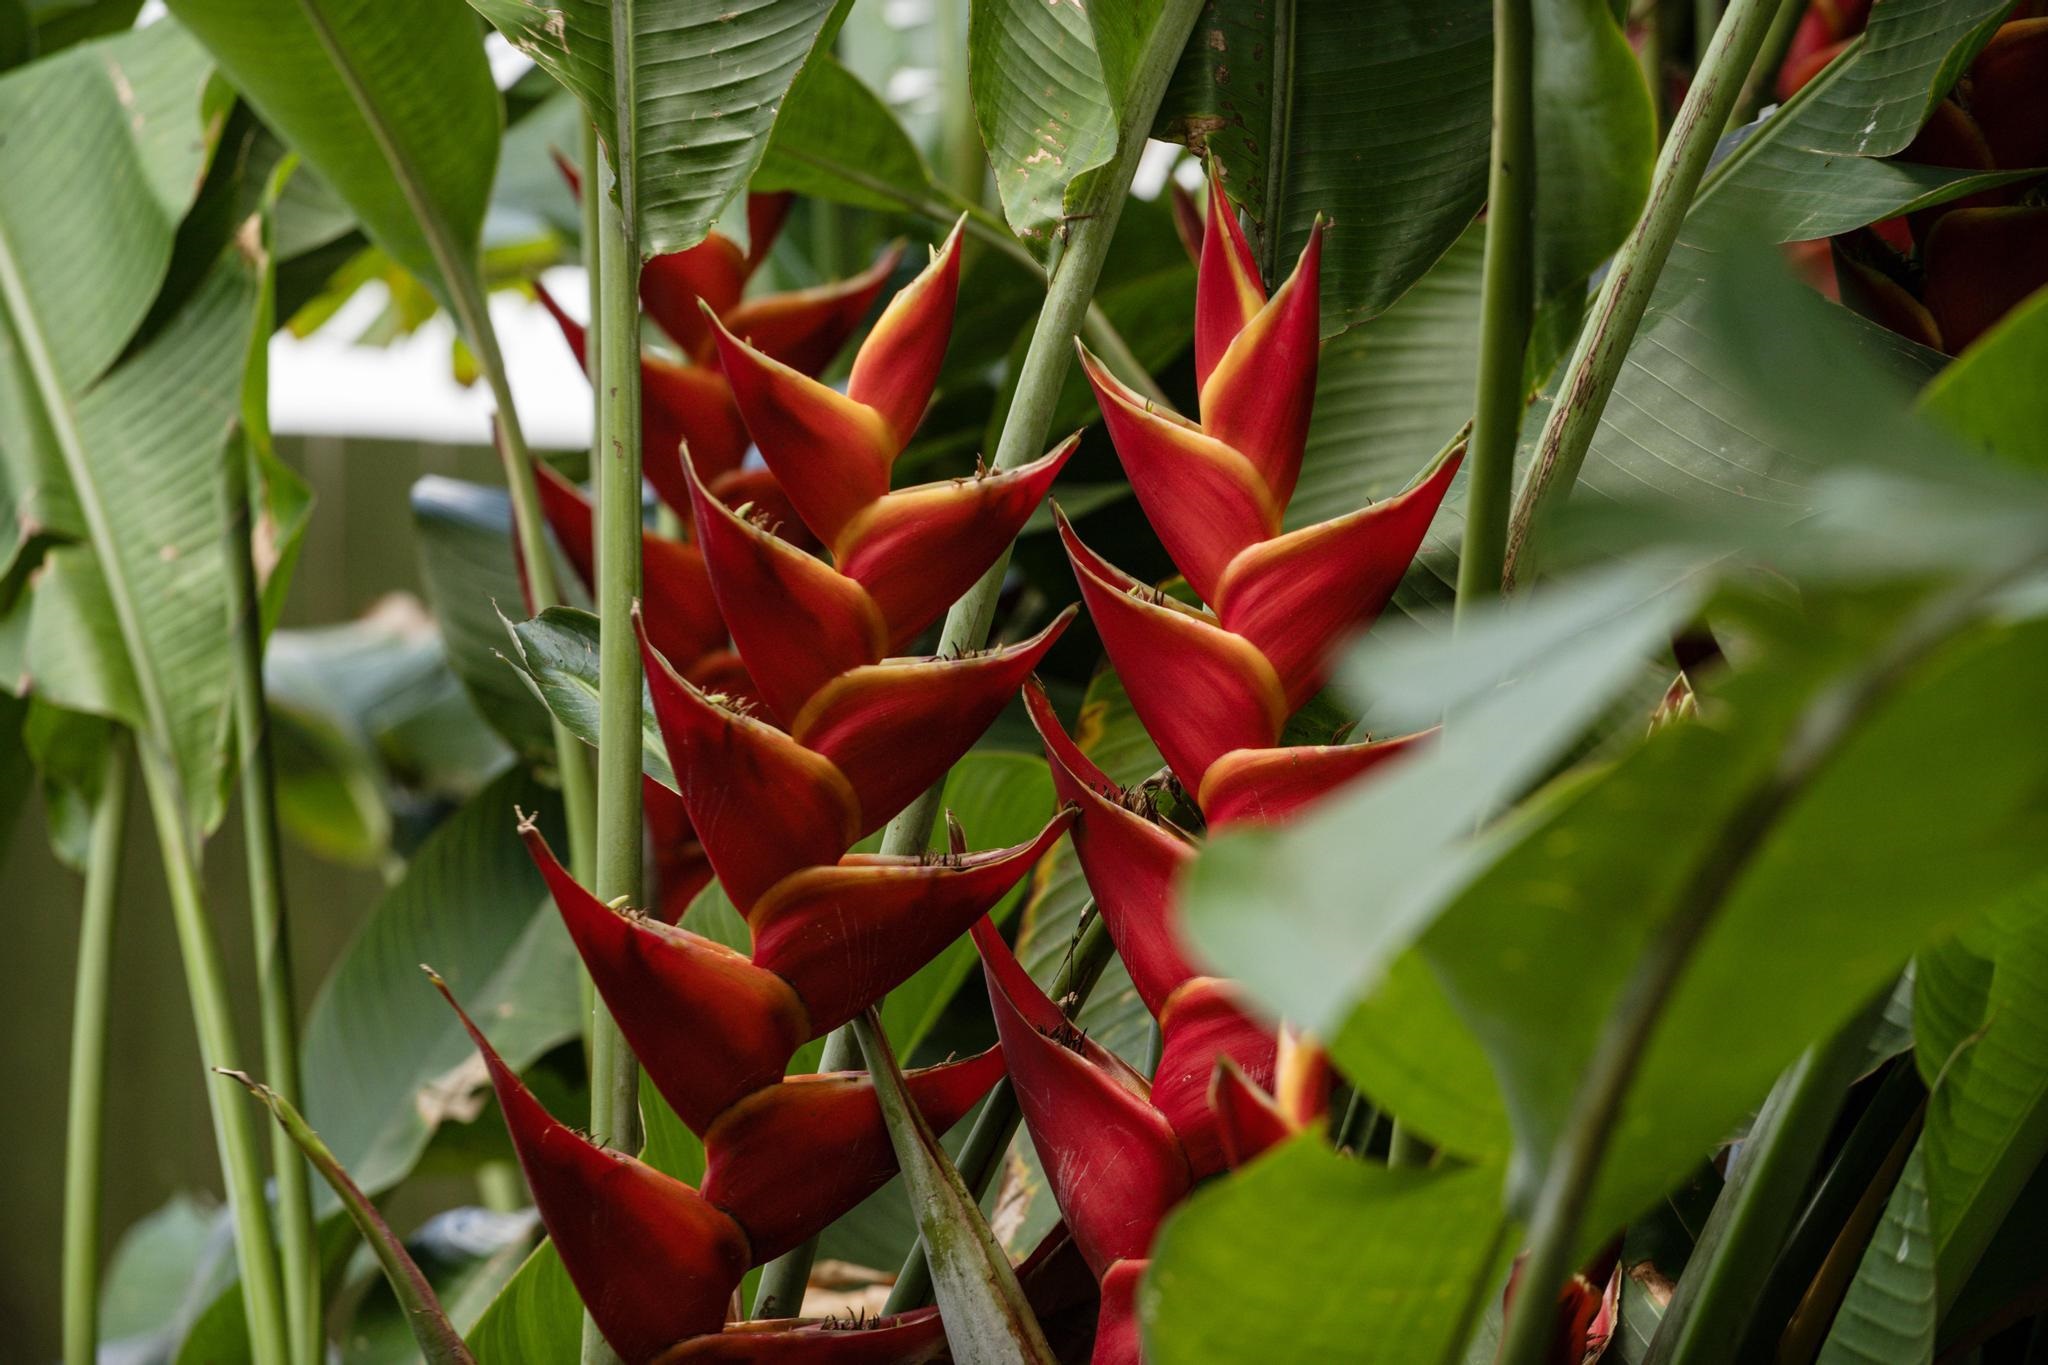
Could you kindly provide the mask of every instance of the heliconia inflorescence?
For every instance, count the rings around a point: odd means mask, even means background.
[[[1168,552],[1206,608],[1188,606],[1133,579],[1088,548],[1063,517],[1058,522],[1081,592],[1139,718],[1209,826],[1277,821],[1425,742],[1418,734],[1369,743],[1281,747],[1287,719],[1325,684],[1333,646],[1380,614],[1416,553],[1458,466],[1454,450],[1407,492],[1334,520],[1287,532],[1281,522],[1300,469],[1314,392],[1319,342],[1319,225],[1291,276],[1269,299],[1233,213],[1214,182],[1198,277],[1195,359],[1201,421],[1192,422],[1136,396],[1084,351],[1082,360],[1135,493]],[[1254,1020],[1229,980],[1205,972],[1190,957],[1177,931],[1173,888],[1195,845],[1142,794],[1121,790],[1080,750],[1035,686],[1025,700],[1045,745],[1058,798],[1079,810],[1072,837],[1084,876],[1139,995],[1160,1026],[1160,1061],[1151,1081],[1069,1026],[986,921],[975,930],[1008,1071],[1056,1202],[1102,1287],[1093,1361],[1121,1365],[1142,1356],[1133,1298],[1161,1220],[1199,1182],[1322,1122],[1330,1088],[1326,1058],[1313,1042]]]
[[[564,870],[530,823],[520,830],[592,979],[655,1088],[704,1145],[707,1169],[698,1189],[593,1145],[546,1114],[477,1034],[538,1207],[594,1320],[623,1358],[917,1361],[944,1347],[928,1312],[854,1332],[748,1326],[720,1339],[741,1275],[818,1233],[895,1173],[894,1153],[867,1073],[784,1076],[795,1050],[873,1005],[983,917],[1066,831],[1074,812],[1063,808],[1034,839],[1013,848],[918,857],[849,851],[946,773],[1029,677],[1073,613],[1022,643],[958,657],[894,657],[1005,549],[1040,499],[1073,442],[1023,470],[890,492],[887,469],[928,403],[949,332],[957,280],[958,232],[881,316],[855,360],[853,391],[881,412],[874,444],[793,440],[781,418],[811,398],[803,378],[713,321],[721,358],[770,464],[806,491],[790,503],[834,557],[829,565],[710,495],[693,459],[681,463],[695,527],[688,545],[650,541],[645,609],[636,616],[651,696],[678,790],[658,789],[657,827],[681,821],[750,930],[745,953],[653,916],[602,904]],[[908,1074],[910,1095],[936,1130],[955,1124],[1003,1073],[999,1049]],[[589,506],[563,481],[543,478],[552,521],[573,561],[589,556]],[[703,610],[707,594],[733,628],[736,665],[714,664],[720,642]]]

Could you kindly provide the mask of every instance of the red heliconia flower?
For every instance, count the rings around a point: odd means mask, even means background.
[[[1150,405],[1084,351],[1082,361],[1134,490],[1173,560],[1209,608],[1193,608],[1151,590],[1088,549],[1062,517],[1059,526],[1087,604],[1143,724],[1211,824],[1271,820],[1393,755],[1406,743],[1276,748],[1287,717],[1324,685],[1334,644],[1373,622],[1397,588],[1457,470],[1456,453],[1403,494],[1330,521],[1284,533],[1281,519],[1298,477],[1313,397],[1318,350],[1320,226],[1313,232],[1293,275],[1268,299],[1236,218],[1214,184],[1198,282],[1195,353],[1201,423]]]
[[[1211,1169],[1185,1142],[1186,1127],[1161,1108],[1158,1082],[1149,1083],[1118,1057],[1077,1030],[1023,969],[992,923],[984,919],[973,930],[1011,1083],[1050,1187],[1077,1249],[1097,1278],[1101,1292],[1093,1365],[1135,1365],[1140,1356],[1133,1295],[1161,1221]]]
[[[731,504],[771,505],[780,499],[771,476],[741,467],[750,441],[723,376],[712,363],[706,309],[777,360],[805,374],[816,374],[835,357],[863,320],[901,256],[901,244],[888,248],[868,270],[851,279],[809,289],[743,299],[745,287],[769,252],[787,214],[790,194],[751,194],[748,200],[749,248],[713,231],[698,246],[652,259],[641,270],[640,294],[643,308],[675,342],[688,363],[679,363],[642,353],[643,469],[663,499],[683,517],[689,514],[680,452],[687,447],[689,462],[717,496]],[[586,332],[541,288],[535,287],[581,364],[585,358]],[[581,190],[574,166],[556,158],[573,189]]]
[[[1559,1289],[1546,1365],[1592,1365],[1604,1356],[1619,1319],[1619,1297],[1622,1273],[1620,1265],[1621,1241],[1615,1238]],[[1511,1312],[1526,1258],[1518,1257],[1512,1268],[1502,1296],[1503,1316]]]

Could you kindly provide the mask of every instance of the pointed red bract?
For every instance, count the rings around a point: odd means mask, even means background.
[[[698,534],[711,569],[709,580],[725,618],[734,623],[733,638],[769,711],[785,726],[792,725],[812,696],[839,674],[883,658],[887,645],[885,622],[864,589],[829,566],[717,504],[693,478],[690,482]]]
[[[697,245],[678,252],[657,255],[642,264],[638,291],[643,309],[686,355],[698,356],[708,341],[699,302],[721,315],[737,306],[751,269],[746,254],[733,240],[713,231]]]
[[[1063,810],[1028,844],[943,858],[850,856],[835,866],[802,869],[781,881],[749,911],[754,961],[788,982],[803,1003],[817,1032],[849,1020],[903,982],[996,906],[1067,830],[1073,814]]]
[[[1264,656],[1246,639],[1227,630],[1209,616],[1153,592],[1087,549],[1062,516],[1058,523],[1085,602],[1142,724],[1185,787],[1194,792],[1211,763],[1234,749],[1271,747],[1277,740],[1289,709],[1278,678]]]
[[[1293,273],[1261,311],[1243,328],[1201,384],[1200,409],[1202,430],[1244,456],[1264,481],[1275,506],[1284,508],[1291,497],[1300,470],[1314,397],[1320,347],[1319,274],[1322,229],[1318,220]]]
[[[786,982],[733,949],[683,929],[619,913],[599,902],[562,868],[530,822],[520,828],[529,852],[546,880],[564,922],[598,990],[646,1071],[673,1109],[693,1131],[701,1131],[737,1100],[780,1080],[791,1054],[816,1033],[799,999]]]
[[[858,352],[849,377],[848,397],[876,412],[893,436],[896,452],[906,445],[923,415],[937,381],[950,336],[958,289],[960,246],[966,218],[962,215],[923,272],[891,300]]]
[[[1218,178],[1213,172],[1209,181],[1208,207],[1198,276],[1194,336],[1197,387],[1204,386],[1233,340],[1265,303],[1266,295],[1253,254]]]
[[[1332,647],[1347,634],[1367,628],[1391,598],[1423,540],[1462,459],[1462,449],[1453,453],[1417,485],[1391,498],[1335,520],[1314,525],[1249,548],[1231,562],[1211,603],[1225,629],[1248,640],[1271,664],[1285,688],[1285,710],[1295,710],[1325,684]]]
[[[877,411],[759,352],[712,319],[719,361],[745,424],[763,458],[788,493],[801,519],[823,542],[834,543],[846,521],[888,491],[891,465],[901,445]]]
[[[1434,735],[1432,731],[1371,743],[1236,750],[1221,757],[1206,772],[1196,799],[1210,827],[1274,824],[1389,761],[1397,760]]]
[[[1018,535],[1079,443],[1078,433],[1044,456],[1018,468],[897,490],[875,501],[846,523],[831,544],[838,571],[864,586],[889,626],[890,650],[900,650],[970,588]]]
[[[835,358],[864,318],[899,261],[903,247],[892,245],[869,269],[853,277],[808,289],[764,295],[718,311],[730,329],[764,354],[806,375],[817,375]],[[705,335],[705,359],[710,353],[708,330]]]
[[[834,679],[812,697],[790,729],[794,739],[825,758],[850,786],[858,801],[857,838],[881,826],[952,767],[994,721],[1075,616],[1069,609],[1031,639],[958,658],[897,659],[855,669]]]
[[[688,812],[678,794],[653,777],[642,774],[642,803],[655,863],[657,917],[667,924],[677,924],[699,892],[712,880],[713,872],[688,819]]]
[[[1090,1365],[1143,1365],[1142,1336],[1135,1303],[1137,1289],[1149,1264],[1148,1260],[1124,1260],[1111,1265],[1102,1276],[1100,1303]]]
[[[1120,382],[1085,349],[1080,353],[1084,371],[1094,388],[1106,427],[1139,502],[1174,562],[1203,600],[1213,602],[1229,564],[1245,549],[1278,534],[1283,503],[1276,501],[1261,472],[1241,453],[1172,412],[1155,408]]]
[[[778,880],[801,867],[833,863],[859,836],[860,802],[834,764],[763,722],[723,707],[679,677],[651,647],[637,614],[649,692],[681,795],[703,847],[724,888],[742,912]]]
[[[433,981],[456,1011],[484,1059],[517,1154],[544,1224],[588,1312],[612,1347],[630,1365],[642,1365],[685,1338],[721,1330],[731,1295],[749,1266],[749,1248],[739,1227],[689,1186],[630,1157],[600,1149],[549,1115],[497,1053],[437,976]]]
[[[1220,1059],[1232,1059],[1256,1084],[1271,1089],[1277,1050],[1275,1034],[1246,1014],[1239,1006],[1233,986],[1215,977],[1203,977],[1184,984],[1160,1014],[1161,1051],[1151,1090],[1152,1105],[1164,1116],[1177,1136],[1197,1179],[1217,1173],[1227,1167],[1215,1112],[1208,1103],[1210,1081]]]
[[[1024,690],[1031,721],[1044,742],[1057,800],[1078,805],[1081,812],[1073,831],[1073,846],[1109,932],[1147,1010],[1157,1016],[1175,989],[1196,974],[1181,945],[1173,924],[1172,901],[1174,879],[1195,854],[1188,842],[1127,805],[1125,795],[1082,753],[1059,723],[1043,690],[1034,683]]]
[[[756,1261],[774,1258],[818,1233],[897,1174],[897,1163],[870,1076],[863,1071],[793,1077],[754,1093],[724,1112],[704,1135],[706,1162],[702,1197],[729,1215],[745,1232]],[[905,1077],[911,1098],[936,1132],[944,1133],[973,1108],[1003,1074],[1001,1049],[992,1048],[976,1056],[910,1072]]]
[[[1224,1159],[1232,1170],[1243,1165],[1294,1135],[1295,1130],[1268,1092],[1250,1081],[1233,1061],[1225,1057],[1216,1068],[1207,1100],[1214,1113]]]
[[[1117,1261],[1144,1257],[1164,1216],[1191,1189],[1192,1179],[1185,1156],[1166,1119],[1148,1102],[1146,1081],[1113,1054],[1076,1032],[1024,971],[989,920],[973,928],[1011,1081],[1052,1191],[1080,1250],[1099,1279]]]

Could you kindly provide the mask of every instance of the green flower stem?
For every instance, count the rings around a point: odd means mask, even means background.
[[[124,843],[128,771],[125,737],[117,736],[107,744],[97,806],[93,816],[75,975],[67,1124],[62,1267],[63,1348],[65,1365],[94,1365],[96,1358],[106,1041],[112,935]]]
[[[79,505],[132,671],[144,723],[135,738],[160,846],[202,1060],[209,1067],[229,1065],[237,1048],[230,1006],[198,876],[199,834],[188,817],[189,805],[170,748],[170,712],[159,676],[145,664],[149,656],[141,630],[143,607],[123,568],[116,537],[72,407],[34,314],[14,254],[0,248],[0,311],[11,322],[22,359]],[[246,1107],[223,1088],[233,1084],[222,1080],[208,1085],[208,1098],[222,1171],[232,1212],[252,1358],[259,1365],[286,1365],[289,1357],[259,1149]]]
[[[1047,272],[1048,292],[1032,334],[998,441],[993,468],[1011,470],[1042,454],[1059,395],[1074,353],[1073,341],[1084,323],[1156,111],[1201,7],[1201,0],[1167,0],[1135,76],[1128,120],[1114,160],[1095,174],[1085,201],[1076,206],[1065,229],[1066,245]],[[985,646],[1011,553],[1008,546],[984,574],[947,612],[938,653],[956,655]],[[902,857],[925,850],[934,826],[944,785],[943,778],[895,817],[884,831],[881,852]],[[815,1239],[785,1254],[764,1270],[756,1304],[785,1303],[790,1292],[800,1293],[816,1251]],[[854,1067],[861,1053],[848,1025],[827,1039],[822,1070]]]
[[[301,1094],[296,1004],[283,876],[271,734],[263,681],[264,634],[261,598],[252,557],[254,527],[249,452],[236,442],[225,457],[226,562],[231,598],[233,649],[232,695],[251,925],[253,935],[264,1068],[272,1088],[289,1104],[297,1105]],[[286,1315],[293,1360],[301,1365],[319,1365],[325,1357],[320,1256],[308,1165],[287,1133],[271,1130],[271,1161],[275,1179]]]
[[[1619,1114],[1666,1004],[1725,900],[1736,890],[1777,824],[1846,744],[1928,656],[1973,619],[1987,596],[2048,557],[2038,544],[2013,565],[1943,594],[1916,613],[1869,662],[1817,694],[1803,709],[1773,769],[1755,783],[1717,831],[1664,919],[1644,947],[1599,1035],[1536,1197],[1520,1285],[1503,1331],[1499,1365],[1544,1365],[1551,1349],[1558,1290],[1576,1268],[1582,1221]]]
[[[1801,1207],[1801,1194],[1821,1157],[1848,1090],[1868,1060],[1868,1043],[1890,993],[1889,989],[1838,1034],[1809,1048],[1781,1077],[1752,1126],[1656,1332],[1644,1365],[1699,1365],[1737,1358],[1750,1311],[1763,1289]]]
[[[632,0],[612,0],[611,23],[615,105],[622,113],[609,157],[615,194],[600,180],[587,185],[585,197],[597,202],[598,310],[589,329],[600,338],[599,422],[593,452],[597,493],[597,599],[601,688],[597,769],[597,846],[594,892],[606,902],[642,901],[641,720],[642,668],[634,618],[641,589],[642,488],[638,279],[641,266],[637,196],[635,21]],[[590,1015],[591,1123],[593,1139],[616,1150],[635,1153],[641,1145],[638,1063],[608,1012],[597,1002]],[[586,1312],[581,1348],[584,1365],[605,1365],[617,1359]]]
[[[979,1200],[991,1184],[1020,1122],[1021,1112],[1014,1091],[1006,1077],[992,1089],[968,1136],[955,1165],[968,1191]],[[1048,993],[1069,1020],[1077,1017],[1115,952],[1105,924],[1091,904]],[[931,1269],[921,1238],[908,1253],[882,1311],[886,1315],[922,1308],[932,1301]]]
[[[1660,153],[1643,213],[1612,261],[1559,388],[1559,398],[1543,428],[1532,465],[1519,492],[1509,529],[1503,585],[1509,590],[1530,571],[1528,545],[1544,517],[1570,494],[1658,279],[1771,20],[1781,7],[1797,5],[1797,0],[1733,0],[1716,31]]]
[[[1503,578],[1516,449],[1527,398],[1524,370],[1533,313],[1536,189],[1533,95],[1534,24],[1531,0],[1494,0],[1493,127],[1481,300],[1481,330],[1474,426],[1468,450],[1465,514],[1455,610],[1459,617],[1500,595]]]

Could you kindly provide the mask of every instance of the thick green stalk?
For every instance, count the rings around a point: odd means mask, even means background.
[[[1126,125],[1114,160],[1095,174],[1088,197],[1074,210],[1064,228],[1065,246],[1048,272],[1048,292],[1033,331],[998,441],[993,468],[1013,469],[1041,455],[1078,334],[1084,322],[1156,111],[1201,7],[1201,0],[1168,0],[1136,72]],[[956,655],[985,646],[1010,555],[1008,546],[984,574],[947,612],[938,653]],[[884,831],[881,852],[901,856],[922,852],[928,845],[944,785],[943,778],[893,819]],[[806,1283],[816,1248],[815,1239],[779,1257],[764,1272],[756,1303],[786,1302],[767,1293],[771,1285],[784,1295]],[[828,1038],[822,1068],[828,1070],[853,1066],[861,1055],[848,1025]]]
[[[90,839],[74,986],[66,1148],[62,1282],[64,1365],[93,1365],[96,1358],[106,1040],[112,934],[126,824],[128,765],[125,737],[115,737],[107,746]]]
[[[232,689],[251,924],[253,934],[264,1066],[272,1090],[295,1106],[301,1094],[295,996],[284,890],[271,736],[263,683],[263,628],[261,599],[252,557],[253,521],[249,452],[236,443],[225,457],[226,565],[230,589],[234,651]],[[287,1134],[273,1128],[270,1155],[275,1177],[286,1313],[293,1360],[303,1365],[319,1365],[325,1358],[320,1257],[308,1165]]]
[[[144,722],[135,737],[162,853],[203,1063],[210,1067],[230,1064],[237,1046],[229,1002],[198,879],[199,832],[193,827],[181,779],[169,750],[172,729],[162,681],[152,667],[141,624],[144,607],[124,571],[115,531],[72,407],[32,307],[14,253],[0,240],[0,311],[6,314],[85,523],[131,669]],[[208,1092],[216,1141],[236,1232],[237,1259],[243,1278],[245,1315],[255,1365],[284,1365],[289,1358],[260,1155],[246,1108],[223,1090],[224,1082],[209,1083]]]
[[[600,181],[586,186],[586,197],[597,199],[598,309],[589,330],[600,338],[599,428],[594,446],[598,531],[596,575],[601,689],[598,744],[596,894],[609,903],[642,901],[641,722],[642,667],[634,619],[641,588],[642,495],[638,280],[642,260],[638,236],[635,20],[632,0],[612,0],[611,25],[615,107],[619,110],[615,145],[608,150],[614,193]],[[638,1064],[608,1012],[597,1002],[590,1015],[591,1125],[594,1139],[617,1150],[635,1152],[641,1144]],[[603,1365],[617,1359],[586,1312],[582,1345],[584,1365]]]
[[[1724,15],[1660,153],[1642,215],[1612,261],[1559,388],[1559,397],[1539,438],[1535,459],[1520,490],[1509,531],[1503,586],[1510,588],[1529,571],[1528,544],[1546,514],[1570,494],[1648,303],[1744,80],[1755,62],[1763,36],[1777,10],[1798,0],[1734,0]]]
[[[1778,822],[1867,720],[1887,701],[1924,659],[1972,619],[1986,597],[2040,562],[2044,552],[2033,546],[2024,561],[1944,594],[1913,615],[1874,658],[1835,685],[1825,687],[1805,706],[1772,770],[1755,783],[1721,826],[1688,877],[1673,907],[1645,945],[1599,1035],[1537,1194],[1519,1289],[1503,1331],[1499,1365],[1544,1365],[1551,1347],[1558,1289],[1572,1273],[1583,1217],[1627,1093],[1674,989],[1725,900],[1736,890]]]
[[[962,1148],[955,1166],[970,1193],[979,1200],[994,1179],[1022,1116],[1014,1090],[1006,1077],[991,1091]],[[1048,993],[1069,1020],[1076,1018],[1099,980],[1115,950],[1104,923],[1091,904]],[[922,1240],[912,1246],[882,1310],[885,1315],[921,1308],[932,1301],[931,1269]]]
[[[227,1183],[253,1359],[260,1365],[290,1361],[279,1269],[273,1251],[262,1160],[251,1114],[235,1082],[214,1072],[229,1065],[239,1052],[224,975],[202,895],[196,849],[186,831],[182,791],[169,759],[144,736],[137,746],[153,817],[188,988],[220,1163]]]
[[[1533,95],[1534,26],[1531,0],[1494,0],[1493,128],[1481,301],[1481,329],[1474,425],[1468,449],[1464,522],[1455,611],[1460,617],[1501,594],[1516,450],[1527,397],[1524,370],[1533,313],[1536,189]]]
[[[1848,1090],[1868,1060],[1868,1043],[1889,995],[1889,990],[1835,1036],[1809,1048],[1781,1077],[1752,1126],[1651,1343],[1644,1365],[1702,1365],[1737,1358],[1747,1320],[1802,1206],[1802,1194],[1821,1157]]]

